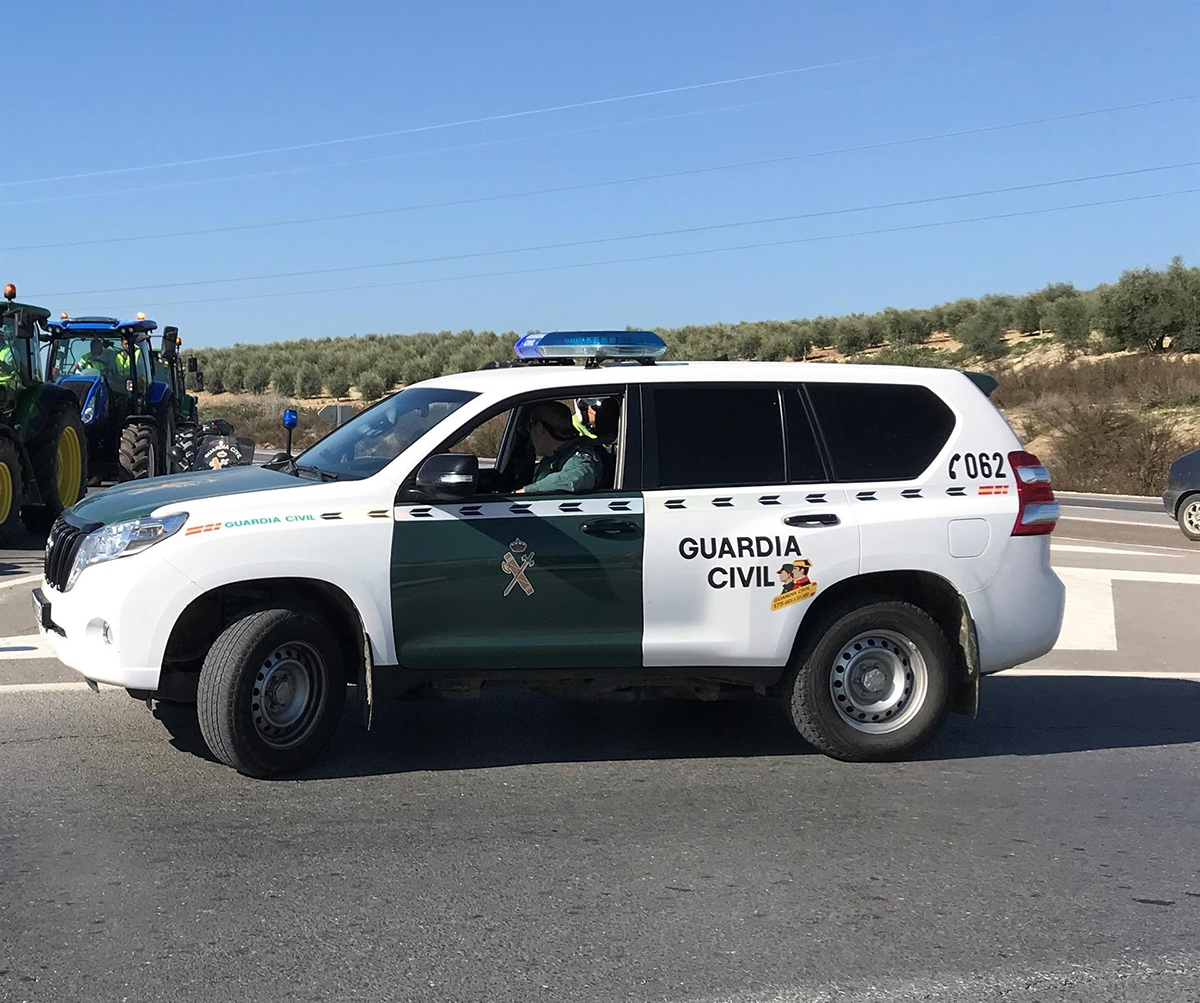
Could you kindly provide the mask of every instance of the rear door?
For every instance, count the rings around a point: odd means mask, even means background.
[[[421,670],[596,669],[641,665],[642,620],[643,508],[636,462],[620,462],[613,489],[585,494],[518,494],[505,490],[451,503],[432,503],[401,495],[395,506],[392,551],[392,605],[397,656],[402,667]],[[623,419],[616,449],[629,453],[629,443],[640,444],[640,434]],[[484,421],[462,441],[479,445],[489,439]],[[485,470],[495,458],[477,453]],[[624,394],[624,387],[604,391]]]
[[[859,571],[858,527],[845,491],[832,482],[820,452],[805,398],[796,387],[759,384],[651,384],[644,387],[646,547],[644,660],[650,666],[778,666],[786,663],[801,620],[818,592]]]

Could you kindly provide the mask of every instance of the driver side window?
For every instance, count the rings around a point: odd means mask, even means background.
[[[571,478],[569,470],[564,483],[553,488],[556,492],[585,493],[612,490],[616,485],[619,452],[622,441],[623,393],[609,393],[580,399],[551,398],[526,402],[477,423],[448,448],[447,452],[475,455],[479,462],[478,495],[510,494],[529,488],[550,473],[559,471],[577,453],[584,454],[573,462],[586,470],[582,479]],[[559,438],[547,438],[544,431],[540,435],[531,433],[531,414],[542,404],[560,405],[562,413],[569,412],[574,420],[559,431]],[[564,454],[555,458],[554,445],[564,446]]]

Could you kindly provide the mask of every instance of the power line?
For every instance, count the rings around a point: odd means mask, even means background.
[[[1136,109],[1199,98],[1200,93],[1151,101],[1000,124],[839,148],[620,178],[543,188],[345,213],[312,216],[281,220],[135,235],[2,247],[0,252],[39,250],[218,234],[375,217],[416,211],[460,206],[593,189],[779,164],[839,154],[873,150],[1063,121],[1112,112]]]
[[[842,233],[639,256],[457,275],[305,290],[301,293],[290,291],[132,304],[127,307],[174,306],[318,295],[498,277],[507,277],[630,263],[640,263],[747,250],[762,249],[860,237],[947,227],[976,223],[1167,198],[1200,193],[1200,187],[1143,195],[965,218]]]
[[[91,295],[255,281],[283,278],[293,278],[452,261],[576,247],[753,226],[941,202],[1152,173],[1200,165],[1200,160],[1180,163],[960,193],[754,219],[550,243],[354,265],[337,266],[244,276],[98,289],[50,292],[33,294],[44,298]]]
[[[579,109],[787,76],[819,70],[923,53],[963,45],[956,42],[880,54],[711,81],[526,110],[477,117],[362,135],[242,152],[56,176],[0,182],[0,187],[38,184],[189,166],[326,147],[534,116],[556,112]]]
[[[792,101],[807,100],[832,94],[868,89],[876,85],[866,84],[688,111],[507,138],[371,157],[263,171],[95,192],[79,193],[0,202],[0,207],[100,198],[271,177],[475,149],[665,121]],[[1189,94],[1155,100],[1088,110],[1060,115],[891,141],[887,143],[821,151],[803,155],[815,157],[913,143],[1064,121],[1117,112],[1140,109],[1200,98],[1200,94]],[[65,244],[44,244],[0,249],[5,250],[27,250],[79,245]],[[930,75],[919,75],[890,81],[890,86],[931,79]],[[376,212],[400,212],[436,206],[437,204],[380,210]],[[289,225],[291,220],[279,224],[267,223],[260,226]],[[139,240],[143,237],[115,238],[115,240]],[[619,181],[600,182],[596,185],[623,183]]]

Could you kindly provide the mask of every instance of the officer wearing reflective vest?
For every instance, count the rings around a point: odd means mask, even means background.
[[[76,372],[82,372],[90,370],[100,373],[106,377],[110,377],[114,359],[113,354],[106,350],[105,343],[101,339],[97,338],[90,341],[89,352],[79,358],[74,367]]]
[[[129,335],[123,335],[121,340],[122,346],[121,350],[117,353],[115,362],[119,376],[124,380],[128,380],[130,376],[130,350],[133,349],[133,358],[136,365],[140,367],[140,363],[142,355],[141,348],[133,348],[133,338]],[[136,378],[141,379],[140,371]]]
[[[0,386],[9,387],[18,385],[20,381],[20,369],[15,355],[11,346],[4,342],[0,342]]]
[[[571,409],[558,401],[543,401],[534,405],[530,412],[530,440],[540,460],[535,468],[532,482],[516,493],[585,492],[595,490],[603,480],[604,464],[599,449],[578,434],[573,424]]]

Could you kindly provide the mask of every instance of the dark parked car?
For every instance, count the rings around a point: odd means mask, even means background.
[[[1164,504],[1168,512],[1177,520],[1184,535],[1194,541],[1200,541],[1200,450],[1195,450],[1177,459],[1170,468],[1168,487],[1163,496]]]

